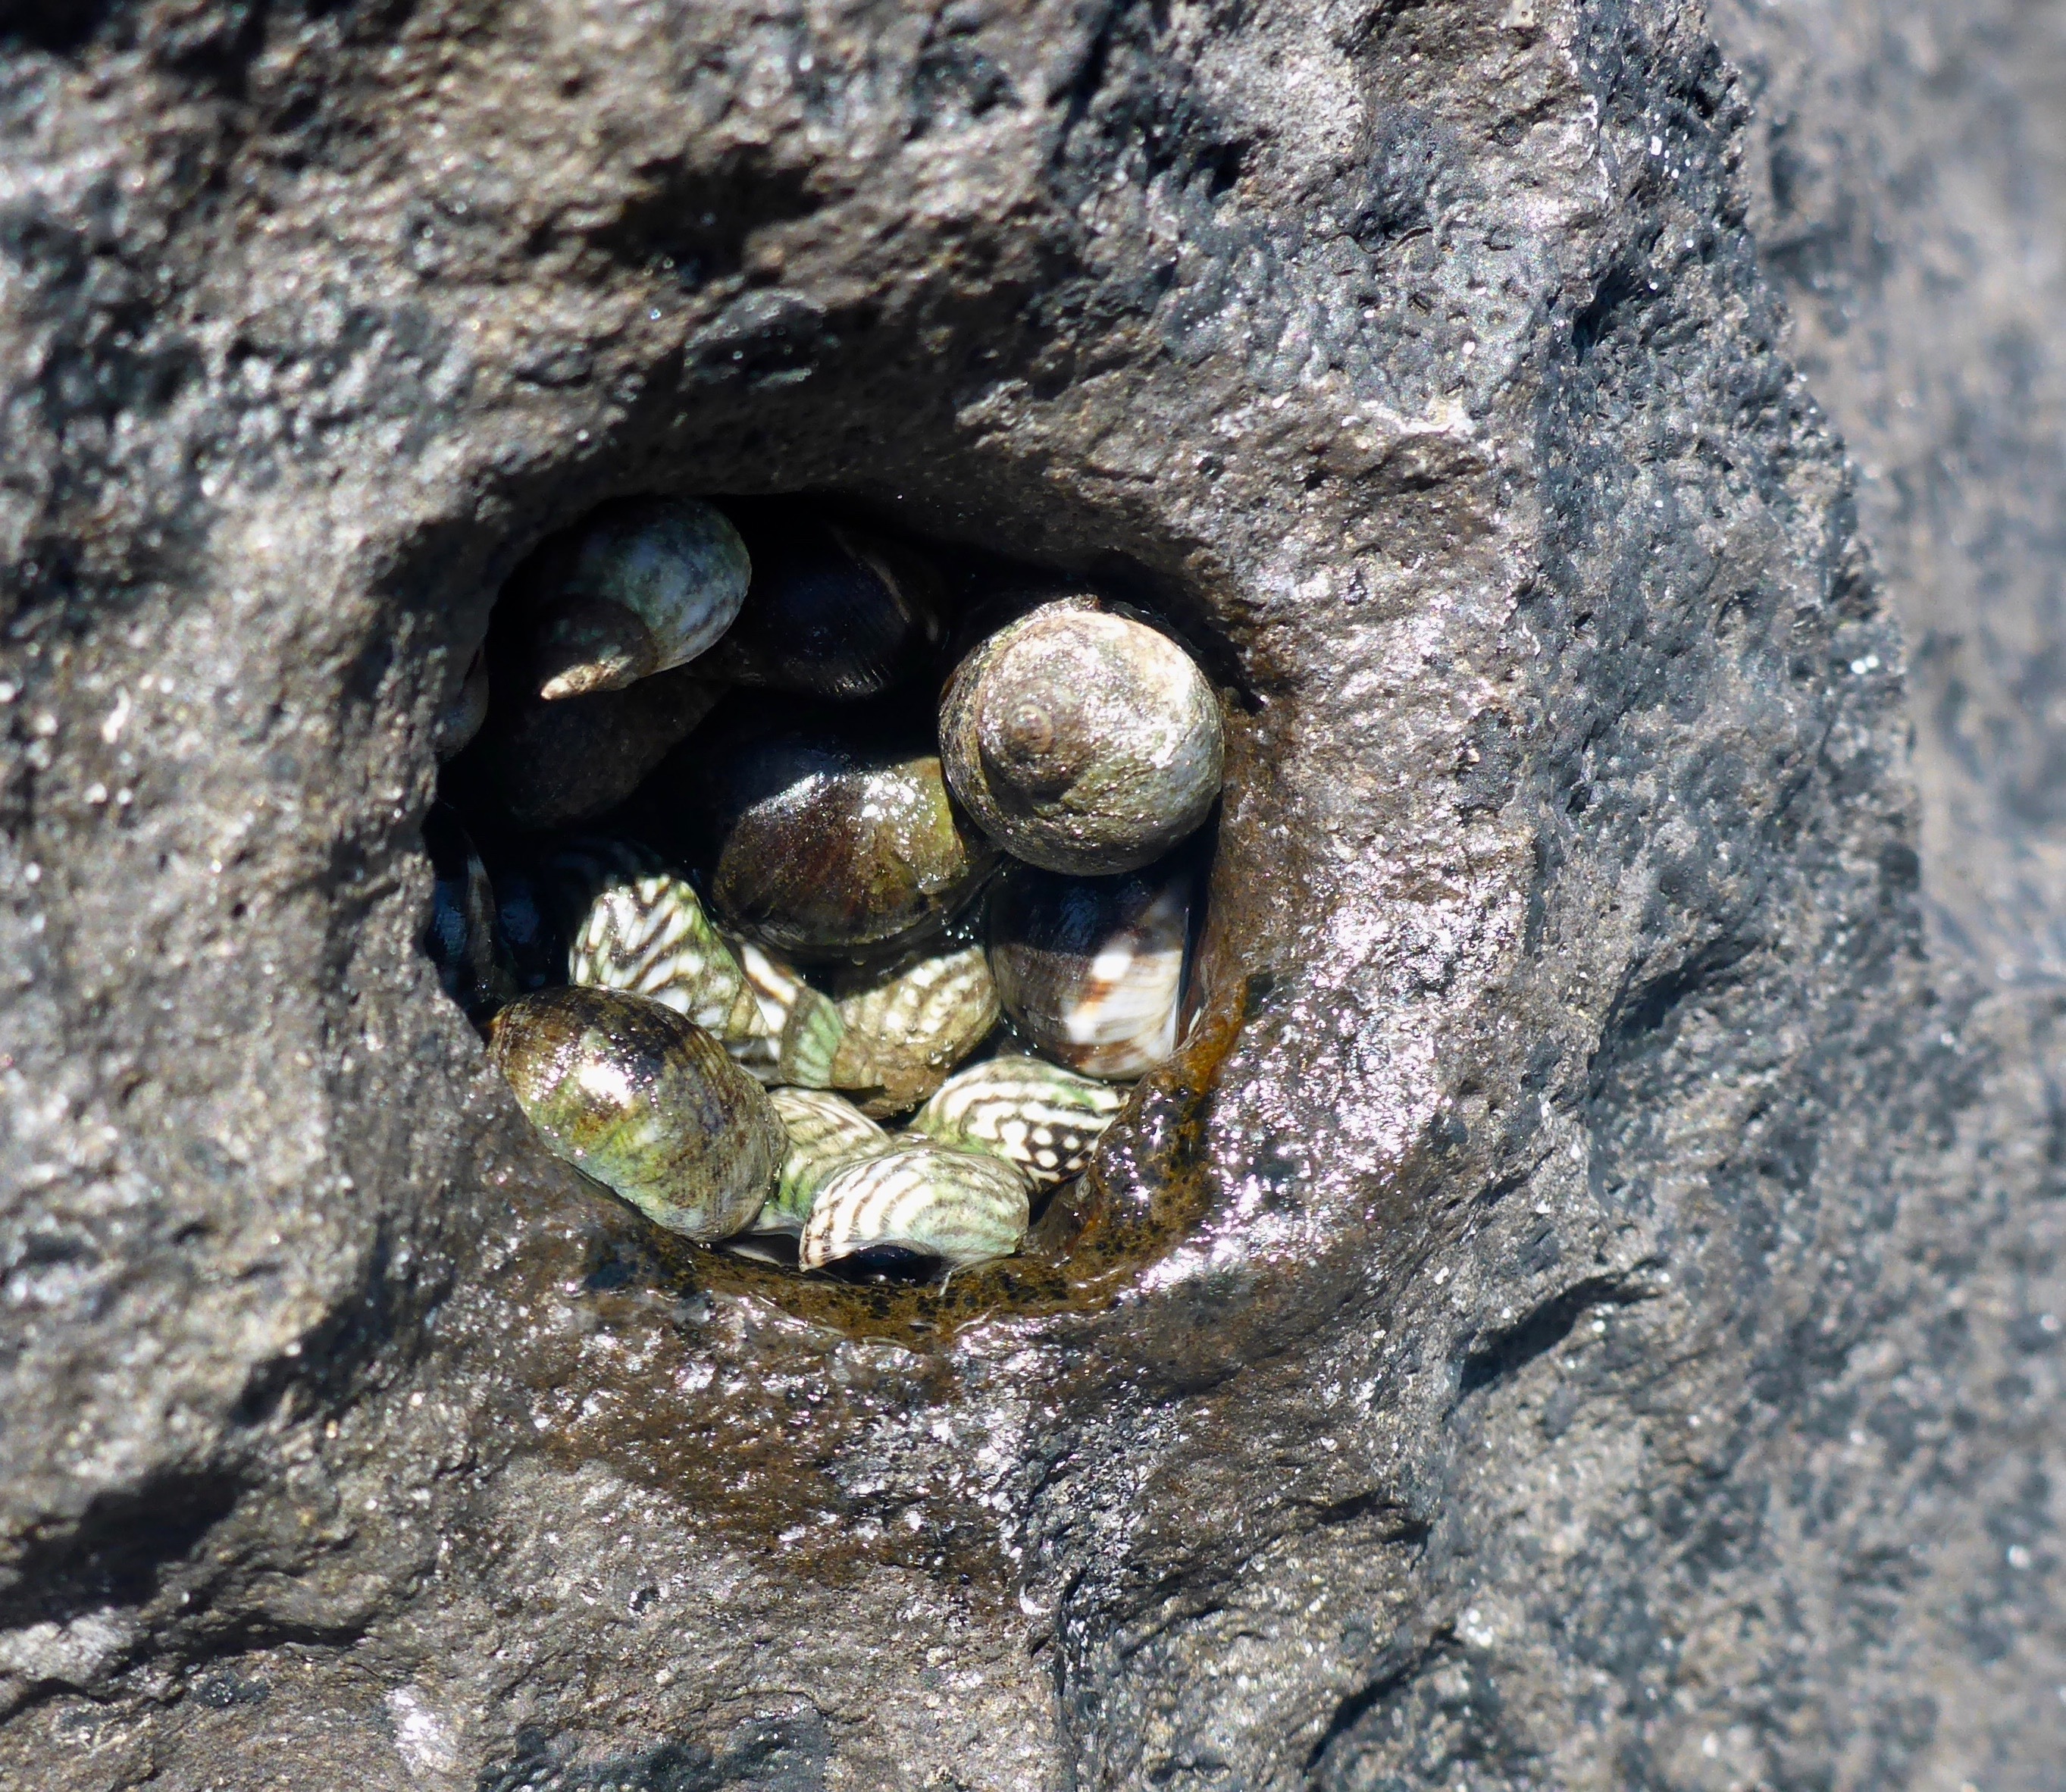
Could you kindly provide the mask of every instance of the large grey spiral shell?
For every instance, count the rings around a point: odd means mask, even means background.
[[[1043,606],[986,639],[957,667],[942,701],[940,732],[945,775],[954,793],[992,838],[1017,858],[1055,872],[1096,876],[1137,869],[1160,857],[1206,819],[1221,785],[1224,750],[1220,707],[1213,689],[1182,647],[1154,629],[1081,599],[1063,599]]]

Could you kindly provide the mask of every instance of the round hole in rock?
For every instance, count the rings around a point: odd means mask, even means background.
[[[424,837],[437,878],[425,945],[546,1147],[645,1214],[632,1273],[677,1285],[749,1283],[788,1303],[887,1320],[1086,1302],[1184,1223],[1184,1135],[1240,1016],[1218,1012],[1193,972],[1216,834],[1228,694],[1205,671],[1209,659],[1143,591],[910,536],[822,498],[654,496],[611,501],[541,545],[511,576],[436,736],[445,766]],[[1160,1186],[1153,1213],[1115,1211],[1100,1150],[1125,1153],[1129,1186]],[[1170,1098],[1153,1129],[1138,1127],[1143,1084]]]

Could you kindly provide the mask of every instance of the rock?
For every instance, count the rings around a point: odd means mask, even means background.
[[[1957,728],[1925,726],[1920,834],[1892,599],[1942,632],[1930,574],[1969,518],[2039,513],[2014,420],[1975,427],[1989,453],[1930,474],[1946,533],[1872,483],[1912,344],[1943,345],[1975,391],[2019,339],[2047,404],[2059,312],[1992,289],[2030,332],[1927,326],[1922,287],[1785,258],[1829,188],[1780,174],[1786,143],[1941,144],[1946,187],[2049,194],[2036,95],[2054,29],[2037,10],[1902,4],[1898,80],[1865,83],[1874,49],[1833,6],[1721,18],[1766,72],[1740,84],[1689,0],[1250,10],[1029,3],[833,12],[722,3],[489,13],[142,2],[21,13],[5,36],[8,630],[0,673],[0,1780],[70,1792],[135,1786],[1439,1787],[1535,1784],[2049,1785],[2060,1750],[2059,1001],[1984,986],[1930,910],[2040,941],[2066,910],[1994,867],[2048,862],[2027,768],[1937,780]],[[839,493],[859,516],[1127,588],[1177,622],[1235,699],[1197,1034],[1020,1259],[926,1291],[813,1286],[666,1247],[539,1149],[419,949],[435,726],[512,567],[602,501],[657,490]],[[1987,537],[2007,586],[1988,641],[2044,620],[2039,526]],[[1795,334],[1865,463],[1861,486],[1792,363],[1776,278],[1828,308]],[[1886,256],[1943,241],[1955,205],[1884,196]],[[1896,518],[1886,588],[1857,517]]]

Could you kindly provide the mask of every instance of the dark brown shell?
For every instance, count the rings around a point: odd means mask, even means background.
[[[752,581],[740,616],[706,661],[710,668],[738,683],[801,692],[845,702],[873,697],[918,675],[931,663],[942,636],[939,580],[925,558],[902,545],[824,521],[788,503],[734,504],[730,510],[752,558]]]
[[[954,911],[970,897],[994,856],[950,797],[937,756],[909,743],[872,741],[861,733],[809,727],[727,735],[714,742],[709,753],[678,753],[668,767],[669,789],[695,809],[711,901],[723,923],[776,949],[807,957],[858,955],[910,943]]]

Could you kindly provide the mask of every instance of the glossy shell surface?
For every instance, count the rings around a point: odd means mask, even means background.
[[[833,733],[786,732],[723,742],[707,767],[684,766],[684,793],[700,804],[711,899],[723,922],[768,947],[808,957],[885,948],[936,923],[966,900],[991,859],[986,843],[963,823],[948,794],[937,756],[886,747],[870,747]]]
[[[737,959],[707,915],[700,901],[687,880],[654,864],[607,881],[590,901],[569,951],[568,979],[573,984],[628,991],[658,1001],[715,1035],[729,1049],[763,1032],[762,1008]]]
[[[1029,1183],[1015,1166],[995,1157],[953,1149],[921,1140],[900,1143],[889,1151],[857,1161],[837,1171],[820,1189],[800,1237],[798,1262],[804,1270],[822,1268],[837,1260],[885,1247],[936,1259],[950,1271],[1008,1256],[1019,1247],[1030,1220]]]
[[[1126,1103],[1125,1093],[1108,1084],[1030,1056],[1003,1055],[970,1066],[950,1077],[913,1117],[906,1130],[959,1149],[986,1152],[1017,1164],[1037,1189],[1052,1186],[1083,1170],[1098,1139]]]
[[[1148,626],[1075,598],[1047,604],[989,636],[957,667],[942,703],[941,736],[946,778],[979,825],[1013,856],[1051,871],[1099,876],[1140,868],[1159,858],[1206,819],[1220,789],[1225,763],[1222,723],[1216,694],[1183,647]]]
[[[787,1138],[764,1090],[735,1064],[712,1035],[656,1001],[622,992],[577,987],[536,992],[503,1008],[489,1028],[490,1053],[529,1119],[554,1152],[667,1229],[699,1241],[714,1241],[739,1231],[754,1219],[774,1182]]]
[[[737,682],[849,701],[873,697],[920,673],[931,661],[942,634],[937,575],[913,550],[779,504],[738,505],[734,513],[751,557],[754,578],[739,618],[714,655],[713,665]]]
[[[731,944],[760,1011],[756,1039],[738,1051],[740,1061],[764,1082],[823,1089],[833,1084],[832,1066],[845,1030],[835,1004],[778,955],[747,939],[735,939]]]
[[[986,951],[976,946],[928,953],[883,970],[845,972],[835,983],[836,1007],[843,1028],[840,1045],[829,1068],[832,1086],[855,1092],[865,1111],[879,1117],[905,1113],[923,1100],[989,1035],[1000,1016],[1000,1006]]]
[[[1183,988],[1193,877],[1188,869],[1091,879],[1067,878],[1019,866],[1002,881],[990,903],[989,955],[1003,1008],[1023,1035],[1038,1051],[1074,1070],[1107,1079],[1134,1078],[1168,1058],[1175,1051]]]
[[[845,1097],[824,1090],[777,1087],[769,1097],[788,1139],[774,1192],[770,1194],[751,1230],[758,1233],[800,1233],[819,1191],[832,1174],[849,1164],[893,1149],[892,1136]]]
[[[746,547],[731,521],[711,504],[689,498],[649,498],[609,505],[591,519],[564,557],[563,570],[537,618],[532,650],[538,695],[549,701],[623,687],[638,679],[687,663],[713,646],[737,618],[750,583],[751,566]]]

